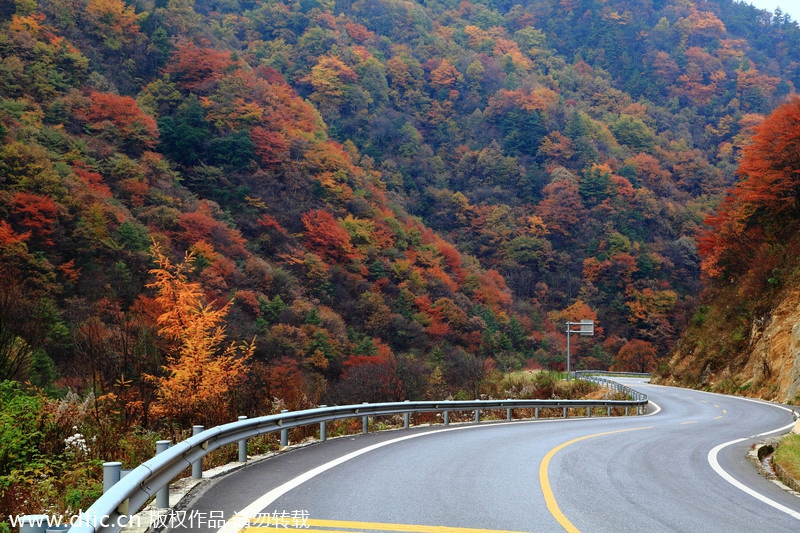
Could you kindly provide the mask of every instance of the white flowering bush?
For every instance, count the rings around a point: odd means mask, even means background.
[[[88,445],[86,440],[83,434],[77,431],[78,430],[77,426],[73,426],[73,430],[77,432],[68,437],[64,440],[65,448],[65,453],[76,460],[81,460],[88,457],[91,450]]]

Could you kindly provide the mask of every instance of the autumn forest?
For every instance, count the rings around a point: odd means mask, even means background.
[[[506,395],[501,375],[521,369],[565,370],[566,321],[595,319],[595,337],[572,340],[573,367],[669,373],[668,357],[687,329],[702,324],[710,300],[723,298],[741,325],[796,269],[800,155],[800,27],[787,16],[730,0],[11,0],[0,3],[0,517],[41,504],[75,510],[95,496],[99,460],[138,461],[150,454],[155,432],[178,437],[193,424],[217,425],[237,418],[317,405]]]

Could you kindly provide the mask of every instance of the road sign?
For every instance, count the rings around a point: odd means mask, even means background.
[[[583,336],[594,336],[594,320],[583,319],[579,322],[572,322],[568,321],[566,324],[567,342],[567,379],[570,379],[570,335],[573,333],[577,333]],[[577,326],[577,328],[573,328],[573,326]]]
[[[592,336],[594,333],[594,321],[592,320],[584,319],[579,322],[567,322],[567,333],[577,333],[584,336]]]

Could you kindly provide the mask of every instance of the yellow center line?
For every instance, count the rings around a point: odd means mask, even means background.
[[[580,441],[602,436],[639,430],[653,428],[650,426],[619,430],[593,434],[577,438],[558,445],[546,454],[540,465],[539,472],[540,483],[546,504],[552,515],[568,533],[579,533],[579,531],[566,517],[560,509],[558,505],[550,484],[548,471],[550,462],[556,453],[570,445]]]
[[[309,527],[297,526],[292,526],[287,528],[275,526],[275,527],[269,526],[269,529],[274,529],[286,531],[301,531],[304,533],[353,533],[353,530],[341,529],[313,529]],[[250,527],[243,530],[249,533],[256,533],[264,528],[264,526],[259,527]]]
[[[525,533],[505,530],[466,528],[443,526],[415,525],[338,520],[316,519],[305,519],[301,525],[288,525],[288,529],[298,529],[296,531],[338,533],[352,533],[356,531],[386,531],[410,533]],[[259,527],[255,522],[251,522],[251,526],[244,529],[244,533],[258,533],[266,527],[270,529],[275,526],[271,524]],[[324,529],[310,529],[312,528],[326,528]]]
[[[267,526],[249,526],[241,530],[240,533],[266,533],[273,530],[293,531],[309,533],[354,533],[354,530],[334,529],[315,529],[305,525],[294,525],[290,526],[272,525]]]

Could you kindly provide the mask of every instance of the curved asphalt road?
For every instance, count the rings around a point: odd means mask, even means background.
[[[254,518],[247,533],[266,533],[272,528],[315,531],[458,531],[458,527],[472,530],[544,532],[559,531],[615,532],[800,532],[800,499],[760,476],[745,457],[750,446],[763,439],[762,434],[788,429],[793,417],[786,409],[762,402],[637,382],[627,383],[644,392],[661,410],[646,416],[457,425],[411,429],[340,438],[281,454],[211,482],[184,512],[181,530],[216,532],[233,514]],[[233,533],[241,529],[241,521],[229,519],[220,533]]]

